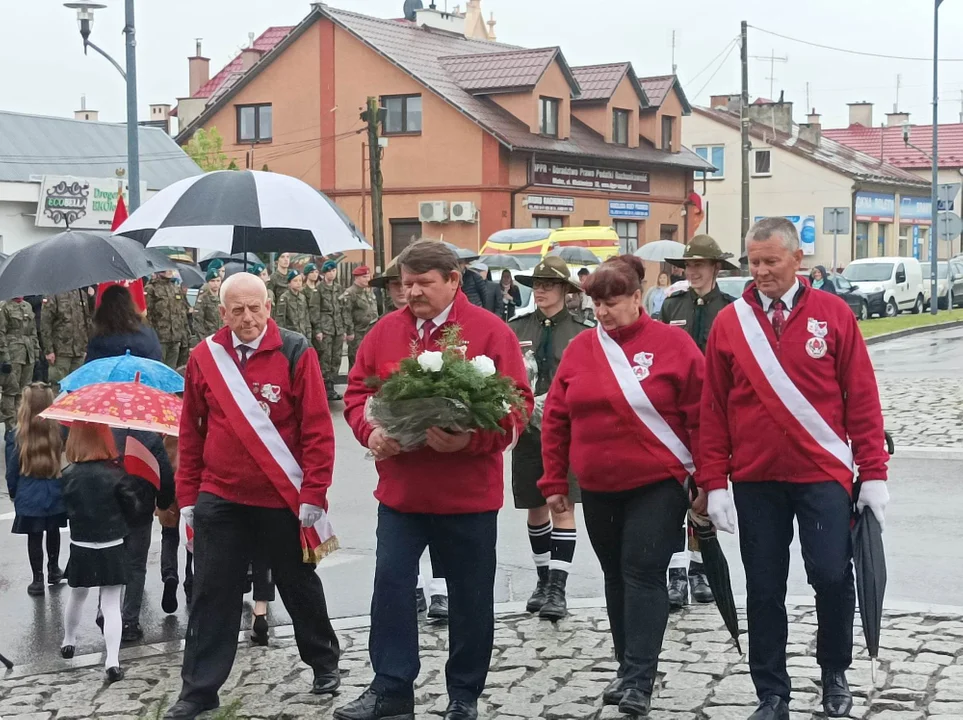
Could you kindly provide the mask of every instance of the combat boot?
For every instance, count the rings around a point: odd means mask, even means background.
[[[565,570],[551,569],[549,575],[549,583],[546,595],[546,599],[539,612],[539,618],[556,622],[567,616],[566,587],[568,574]]]
[[[27,590],[29,596],[41,596],[45,595],[44,575],[42,571],[33,573],[33,581],[28,585]]]
[[[549,568],[546,566],[539,566],[536,568],[538,576],[537,587],[527,602],[526,608],[527,612],[532,613],[539,612],[545,603],[549,581]]]
[[[670,568],[668,574],[668,594],[669,606],[671,610],[677,610],[682,608],[688,604],[689,585],[687,571],[685,568]]]

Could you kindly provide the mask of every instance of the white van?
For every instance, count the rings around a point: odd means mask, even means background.
[[[870,315],[893,317],[906,309],[917,315],[923,311],[926,296],[921,265],[917,259],[906,257],[879,257],[854,260],[844,269],[843,276],[855,285],[867,298]]]

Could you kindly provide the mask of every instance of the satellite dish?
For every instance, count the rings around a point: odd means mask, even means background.
[[[423,4],[421,0],[405,0],[404,7],[404,16],[406,20],[415,21],[416,17],[416,11],[423,8]]]

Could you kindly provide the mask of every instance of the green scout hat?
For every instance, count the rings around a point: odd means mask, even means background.
[[[213,270],[217,271],[224,266],[224,261],[218,258],[215,258],[210,261],[207,267],[208,271]]]
[[[326,273],[337,268],[337,262],[331,260],[327,260],[329,261],[324,262],[321,269],[322,273]]]
[[[295,270],[289,270],[286,276],[286,282],[289,283],[301,275]]]
[[[315,263],[309,262],[304,266],[302,271],[304,275],[307,275],[314,271],[318,269]]]
[[[550,255],[543,258],[533,271],[531,276],[519,276],[514,279],[519,283],[528,287],[533,287],[536,280],[549,280],[566,285],[569,292],[581,292],[582,288],[576,281],[572,280],[569,268],[564,259],[558,256]]]
[[[710,235],[700,234],[692,238],[685,248],[682,258],[667,258],[666,262],[677,267],[684,268],[687,260],[707,260],[722,263],[722,269],[731,270],[740,270],[739,266],[729,261],[733,255],[727,252],[723,252],[716,241]]]
[[[259,263],[248,267],[248,273],[259,276],[266,268],[264,264]]]
[[[382,274],[370,280],[370,286],[383,289],[387,288],[388,285],[391,280],[400,279],[401,275],[399,266],[396,261],[392,261],[392,263],[388,265]]]

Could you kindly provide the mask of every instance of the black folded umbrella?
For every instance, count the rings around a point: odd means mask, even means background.
[[[860,613],[860,618],[868,653],[872,661],[872,677],[875,685],[884,598],[887,579],[886,565],[881,526],[875,515],[871,510],[861,512],[854,510],[855,521],[852,530],[853,557],[854,561],[857,599]],[[859,493],[859,482],[853,490],[854,509]]]
[[[0,653],[0,662],[9,670],[14,668],[14,664],[4,656]]]
[[[688,516],[700,545],[705,575],[713,594],[718,609],[740,655],[742,654],[737,611],[732,590],[729,566],[718,540],[716,529],[708,518],[690,510]],[[691,500],[696,497],[696,488],[690,477],[685,483]]]

